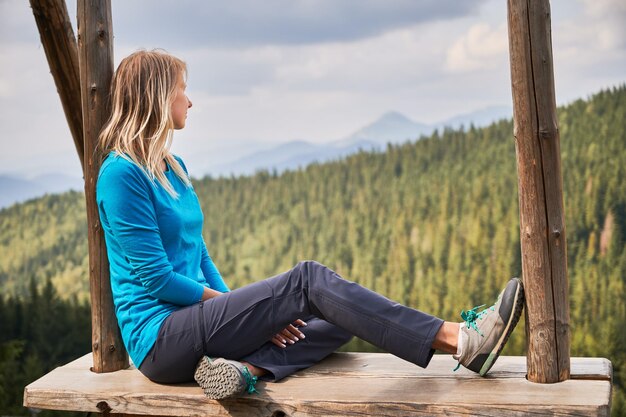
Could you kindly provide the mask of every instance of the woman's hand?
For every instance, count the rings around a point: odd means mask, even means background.
[[[307,325],[303,320],[298,319],[292,324],[291,324],[271,338],[271,342],[277,346],[282,348],[286,348],[287,344],[293,344],[300,340],[305,338],[305,335],[296,327],[303,327]]]
[[[213,298],[222,294],[221,292],[211,289],[207,287],[204,287],[202,296],[201,301],[205,301],[211,298]]]

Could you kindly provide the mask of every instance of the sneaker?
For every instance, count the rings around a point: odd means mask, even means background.
[[[452,356],[459,361],[456,370],[461,365],[483,376],[490,370],[520,318],[524,300],[524,292],[522,282],[517,278],[513,278],[508,283],[506,287],[500,294],[495,304],[487,309],[477,312],[482,306],[475,307],[468,311],[462,311],[461,316],[465,322],[461,329],[463,340],[461,356]]]
[[[222,399],[234,396],[246,391],[249,393],[257,392],[254,387],[257,381],[257,377],[252,375],[247,367],[239,362],[220,358],[213,360],[205,355],[199,362],[193,377],[203,390],[205,395],[211,399]]]

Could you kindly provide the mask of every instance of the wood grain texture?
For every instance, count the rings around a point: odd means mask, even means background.
[[[109,275],[109,267],[103,232],[99,219],[95,190],[98,173],[101,163],[101,156],[97,149],[98,136],[109,115],[109,93],[113,70],[113,39],[110,0],[78,0],[78,41],[85,153],[85,191],[88,231],[90,287],[92,318],[92,336],[93,366],[95,372],[111,372],[128,367],[128,356],[124,347],[114,312]]]
[[[488,378],[482,378],[466,370],[452,371],[456,363],[450,356],[436,355],[426,370],[388,354],[336,353],[317,365],[276,383],[258,382],[259,395],[245,395],[240,398],[221,401],[207,400],[195,384],[163,385],[152,383],[133,368],[112,373],[98,374],[89,371],[92,355],[87,355],[63,367],[57,369],[26,387],[24,405],[29,407],[90,412],[98,412],[106,407],[112,413],[140,415],[205,416],[371,416],[474,415],[494,416],[505,415],[518,416],[532,414],[564,416],[610,415],[611,369],[609,360],[598,358],[572,358],[572,370],[579,378],[553,384],[536,384],[525,380],[526,359],[522,357],[501,357]]]
[[[47,60],[61,101],[64,113],[84,172],[84,158],[83,127],[79,70],[77,44],[64,0],[29,0],[33,12]]]
[[[566,380],[570,373],[570,345],[568,283],[567,273],[565,227],[563,204],[559,133],[556,114],[551,43],[550,8],[548,0],[508,0],[508,13],[510,57],[514,113],[514,132],[517,160],[519,192],[520,226],[523,278],[526,291],[526,325],[528,345],[528,377],[531,381],[548,383]]]

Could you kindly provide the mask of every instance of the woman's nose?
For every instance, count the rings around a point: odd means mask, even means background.
[[[188,104],[188,108],[191,108],[193,104],[192,105],[192,101],[188,98],[187,97]]]

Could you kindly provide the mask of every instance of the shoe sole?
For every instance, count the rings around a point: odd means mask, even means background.
[[[485,362],[481,368],[479,374],[481,376],[485,376],[498,358],[509,337],[519,321],[523,307],[524,295],[524,290],[521,281],[517,279],[519,281],[514,298],[514,310],[510,316],[504,332]]]
[[[203,357],[198,365],[194,374],[194,378],[203,390],[206,397],[217,400],[231,397],[241,392],[241,378],[237,370],[231,365],[225,362],[212,362],[207,356]]]

